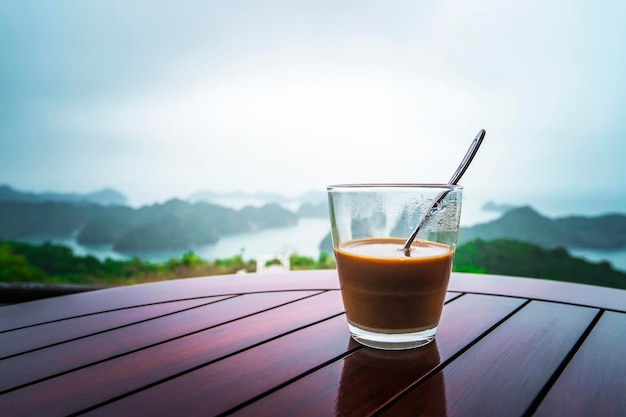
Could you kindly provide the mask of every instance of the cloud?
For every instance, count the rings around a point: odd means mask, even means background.
[[[469,188],[495,192],[571,189],[582,183],[589,188],[600,182],[616,187],[626,173],[619,157],[625,149],[622,139],[626,129],[620,113],[626,97],[622,75],[626,60],[622,51],[624,6],[617,2],[603,5],[573,5],[566,2],[462,2],[428,5],[412,2],[385,4],[354,2],[182,2],[175,9],[164,2],[67,2],[33,8],[15,2],[0,15],[3,63],[0,67],[0,139],[8,151],[0,155],[0,177],[19,185],[56,187],[125,186],[158,194],[191,192],[200,188],[281,190],[285,188],[318,188],[332,182],[365,181],[447,181],[474,135],[482,127],[489,132],[484,146],[464,181]]]

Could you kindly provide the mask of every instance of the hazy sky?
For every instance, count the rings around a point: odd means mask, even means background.
[[[105,187],[116,187],[135,202],[186,196],[201,189],[285,192],[291,194],[324,189],[327,184],[349,182],[447,182],[479,128],[487,129],[486,142],[462,181],[467,194],[490,196],[501,203],[513,202],[518,197],[608,194],[607,209],[626,201],[626,46],[626,1],[598,1],[355,1],[34,1],[8,0],[0,5],[0,182],[29,191],[91,191]]]

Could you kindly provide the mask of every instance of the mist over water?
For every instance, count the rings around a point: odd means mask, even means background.
[[[306,218],[299,220],[296,226],[268,229],[252,232],[223,236],[215,244],[198,246],[192,250],[203,259],[212,261],[216,259],[228,258],[241,253],[245,259],[256,259],[259,255],[296,254],[312,257],[316,259],[319,255],[319,245],[322,240],[330,231],[329,221],[325,219],[310,219]],[[164,251],[160,252],[133,253],[133,255],[155,262],[161,262],[174,257],[180,257],[184,251]]]

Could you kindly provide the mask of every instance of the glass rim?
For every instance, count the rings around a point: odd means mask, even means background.
[[[450,184],[428,183],[354,183],[352,184],[336,184],[327,186],[327,191],[342,190],[356,190],[369,188],[372,189],[382,189],[386,188],[395,189],[428,189],[432,190],[443,189],[454,191],[463,189],[463,186]]]

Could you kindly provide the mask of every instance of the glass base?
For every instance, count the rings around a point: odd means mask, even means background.
[[[348,326],[353,339],[361,344],[372,348],[384,350],[402,350],[411,349],[427,345],[435,339],[437,327],[418,332],[408,333],[379,333],[361,329],[349,323]]]

